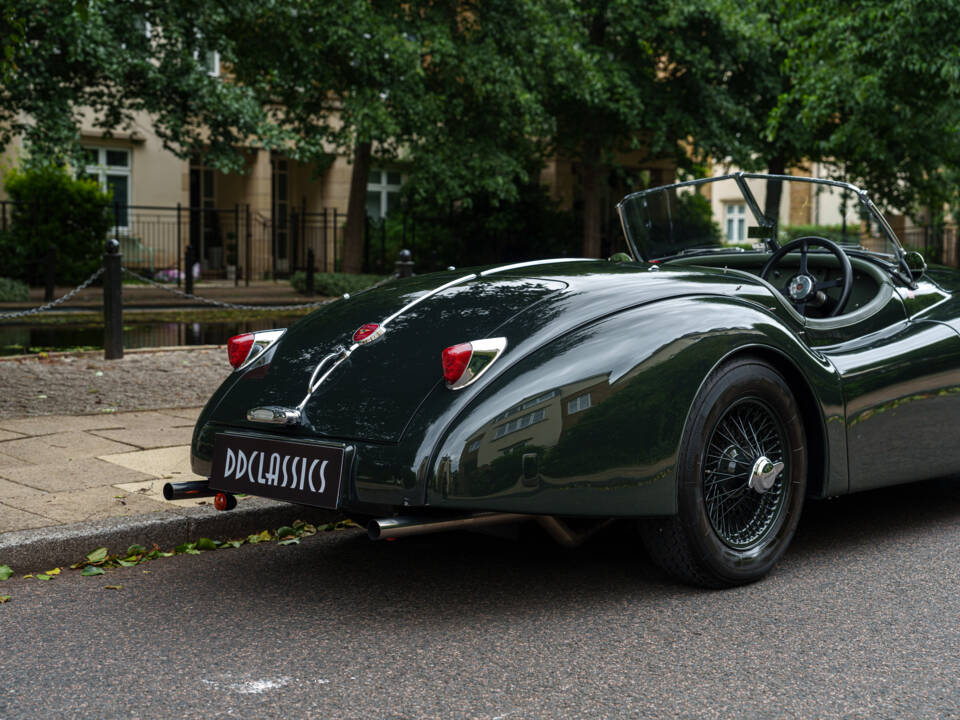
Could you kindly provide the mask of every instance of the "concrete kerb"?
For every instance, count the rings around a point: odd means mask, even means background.
[[[178,544],[204,537],[219,540],[237,538],[267,529],[273,531],[298,519],[315,524],[327,523],[342,518],[337,512],[250,497],[234,510],[221,512],[209,507],[184,508],[177,513],[158,513],[100,520],[94,523],[83,523],[9,532],[0,534],[0,564],[9,565],[18,575],[68,565],[83,559],[87,553],[99,547],[107,547],[111,554],[123,552],[132,544],[139,544],[151,549],[155,544],[166,552]]]

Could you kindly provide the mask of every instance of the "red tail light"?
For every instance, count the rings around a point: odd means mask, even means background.
[[[254,333],[247,333],[242,335],[234,336],[228,340],[227,347],[229,362],[234,369],[239,368],[247,358],[254,342]]]
[[[442,364],[444,377],[448,385],[453,385],[462,377],[468,366],[473,350],[472,344],[468,342],[455,345],[444,349],[442,353]]]
[[[234,369],[252,366],[255,362],[259,362],[259,367],[250,372],[260,371],[265,372],[268,365],[258,359],[282,337],[286,331],[285,329],[273,329],[243,334],[230,338],[227,343],[228,359]]]
[[[483,339],[459,344],[446,348],[442,353],[442,365],[444,378],[449,389],[454,390],[459,390],[471,384],[481,376],[503,352],[506,346],[506,338],[501,337]]]

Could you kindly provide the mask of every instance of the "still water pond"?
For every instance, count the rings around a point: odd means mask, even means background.
[[[123,331],[123,344],[125,349],[191,345],[223,344],[232,336],[256,330],[269,329],[276,326],[276,321],[268,317],[254,320],[235,322],[201,322],[193,323],[175,322],[138,324],[134,323],[125,324]],[[78,349],[95,349],[103,347],[103,325],[74,325],[64,326],[42,325],[12,325],[0,327],[0,355],[10,355]]]

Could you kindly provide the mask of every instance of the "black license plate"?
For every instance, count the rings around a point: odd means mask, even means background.
[[[209,485],[213,489],[268,497],[328,509],[337,509],[343,466],[344,449],[338,446],[288,441],[263,439],[229,434],[218,434],[215,439],[212,469]]]

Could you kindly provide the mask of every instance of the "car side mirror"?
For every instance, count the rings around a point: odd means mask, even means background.
[[[927,265],[922,255],[918,252],[914,251],[910,251],[905,254],[903,260],[910,272],[911,277],[915,282],[921,279],[926,271]]]

